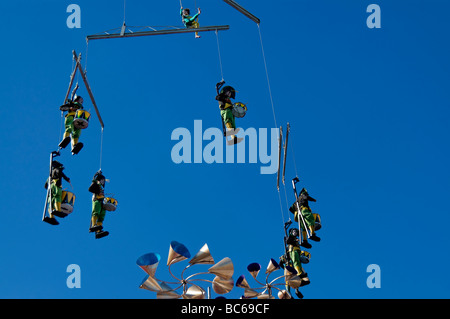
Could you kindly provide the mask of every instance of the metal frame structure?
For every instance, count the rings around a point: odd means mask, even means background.
[[[145,36],[161,35],[172,34],[191,33],[196,32],[219,31],[227,30],[230,28],[229,25],[212,26],[208,26],[197,28],[190,28],[169,26],[161,27],[153,26],[133,27],[129,27],[124,24],[119,28],[113,29],[97,34],[92,35],[88,35],[86,38],[87,41],[92,40],[104,39],[119,38],[123,38]],[[130,28],[140,28],[139,31],[134,31]],[[150,29],[146,31],[141,31],[146,29]]]
[[[104,125],[104,123],[102,119],[98,108],[96,103],[91,89],[87,79],[86,72],[83,71],[80,61],[81,59],[81,52],[79,58],[77,55],[74,49],[72,52],[74,58],[77,62],[73,74],[74,77],[76,73],[77,68],[78,69],[80,73],[86,88],[90,97],[100,123],[103,131]],[[73,78],[71,78],[71,84],[69,87],[68,91],[70,91],[72,83],[73,83]]]

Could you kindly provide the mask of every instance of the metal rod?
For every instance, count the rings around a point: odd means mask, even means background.
[[[160,35],[173,34],[188,33],[197,32],[218,31],[227,30],[230,28],[227,24],[222,26],[212,26],[197,28],[188,28],[168,30],[164,30],[146,31],[130,33],[123,33],[103,34],[91,35],[87,36],[87,40],[107,39],[114,38],[123,38],[132,37],[145,36]]]
[[[86,75],[82,69],[81,64],[78,64],[78,67],[85,85],[90,97],[94,107],[99,120],[101,125],[102,129],[104,128],[104,124],[97,106],[92,92],[86,76]],[[76,59],[77,56],[75,50],[74,52],[73,50],[73,54]]]
[[[47,182],[47,191],[44,208],[42,220],[43,222],[45,218],[49,200],[48,201],[49,196],[51,196],[50,192],[51,186],[51,178],[52,168],[53,156],[53,152],[51,152],[50,157],[49,176]],[[50,201],[50,206],[51,204],[51,199]]]
[[[260,19],[255,16],[234,1],[232,0],[222,0],[246,16],[253,21],[258,24],[260,24]]]
[[[282,178],[282,182],[284,186],[285,184],[285,176],[286,162],[287,150],[288,142],[288,138],[290,130],[290,125],[291,124],[287,123],[287,128],[285,140],[284,149],[283,169]]]
[[[77,59],[75,56],[76,62],[76,64],[74,69],[70,77],[70,81],[68,89],[66,93],[66,95],[63,103],[64,105],[67,101],[68,97],[70,93],[71,88],[73,84],[74,79],[77,71],[78,65],[80,64],[81,58],[81,53]]]
[[[282,139],[282,128],[280,125],[280,131],[278,143],[279,143],[279,153],[278,161],[277,178],[277,190],[279,191],[280,170],[281,157]]]

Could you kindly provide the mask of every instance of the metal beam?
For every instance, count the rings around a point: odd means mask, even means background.
[[[198,28],[187,28],[173,29],[157,30],[136,32],[132,32],[126,33],[122,28],[120,33],[104,34],[99,34],[91,35],[87,36],[87,40],[107,39],[114,38],[122,38],[144,36],[162,35],[171,34],[189,33],[196,32],[219,31],[230,29],[229,25],[223,25],[221,26],[209,26]]]
[[[260,24],[260,19],[255,16],[248,11],[233,0],[222,0],[246,16],[253,21],[258,24]]]
[[[95,109],[96,113],[101,125],[102,129],[104,128],[104,124],[97,106],[93,95],[89,84],[85,73],[82,69],[81,64],[78,64],[78,68],[82,78],[85,84],[87,90],[92,102]],[[75,51],[73,51],[73,55],[76,60],[77,56],[77,55]]]
[[[71,88],[73,84],[74,79],[79,65],[81,60],[81,53],[78,58],[76,60],[76,65],[70,77],[70,81],[68,89],[66,93],[65,98],[63,102],[63,104],[67,103],[67,100],[69,96]]]

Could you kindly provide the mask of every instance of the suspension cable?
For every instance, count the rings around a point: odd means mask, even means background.
[[[100,149],[100,157],[99,168],[101,171],[102,163],[102,157],[103,141],[103,135],[104,129],[102,126],[101,130],[101,134]]]
[[[218,34],[218,30],[216,29],[215,31],[217,43],[218,54],[219,60],[220,69],[222,81],[224,80],[223,70],[222,63],[221,55],[220,51],[220,47]]]
[[[267,66],[267,64],[264,50],[262,38],[260,26],[259,22],[257,25],[258,27],[259,34],[262,52],[264,63],[265,68],[266,76],[268,87],[271,105],[272,107],[273,114],[275,125],[275,127],[278,127],[276,119],[272,94],[271,88],[268,71]]]

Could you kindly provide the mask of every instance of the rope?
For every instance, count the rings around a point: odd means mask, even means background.
[[[126,0],[124,0],[124,11],[123,18],[123,22],[125,25],[126,10]],[[181,0],[180,0],[180,4],[181,2]]]
[[[261,25],[257,24],[259,33],[261,47],[264,64],[267,82],[270,99],[273,115],[275,127],[278,127],[277,123],[276,118],[273,100],[271,88],[268,71],[267,65],[264,48],[263,44],[261,31],[260,26]],[[282,218],[283,230],[285,225],[284,226],[285,217],[280,193],[279,188],[278,190],[278,195],[280,207]],[[286,203],[287,201],[287,194],[286,196]],[[285,193],[286,195],[286,191],[285,189]],[[281,143],[281,141],[278,142]]]
[[[215,31],[217,43],[218,53],[219,61],[221,76],[222,80],[224,80],[223,70],[222,63],[221,55],[220,51],[220,47],[218,34],[218,30],[216,29]]]
[[[86,40],[86,57],[85,68],[84,72],[86,75],[87,70],[88,54],[88,52],[89,40]]]
[[[101,141],[100,145],[101,143],[100,148],[100,163],[99,168],[101,171],[102,163],[102,156],[103,140],[103,133],[104,129],[102,127],[101,132]]]
[[[61,111],[60,127],[59,137],[58,141],[58,145],[61,142],[62,138],[62,130],[64,123],[63,125],[64,120],[63,122],[64,117],[63,115],[63,111]]]
[[[275,125],[275,127],[278,127],[275,114],[273,99],[271,89],[270,83],[267,66],[265,55],[262,38],[260,26],[261,25],[257,24],[259,33],[261,46],[264,63],[265,68],[266,76],[268,87],[270,98],[273,114]]]
[[[62,129],[64,125],[64,113],[62,110],[61,112],[60,127],[58,143],[62,140]],[[71,74],[72,74],[76,66],[75,58],[72,55],[72,63]],[[68,101],[64,101],[65,104]],[[77,75],[77,80],[78,78],[78,73]]]

